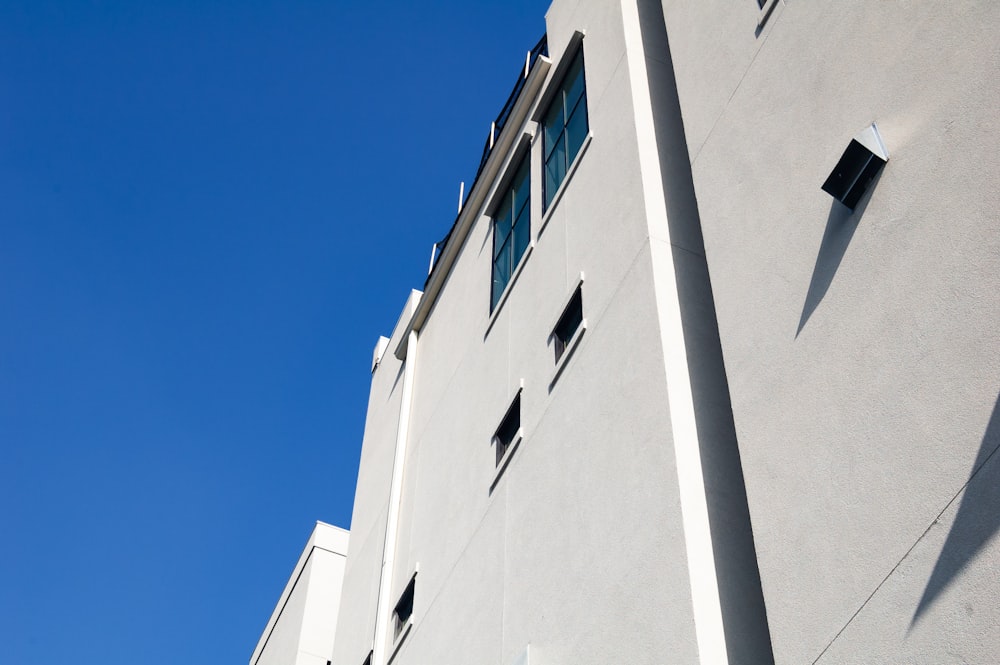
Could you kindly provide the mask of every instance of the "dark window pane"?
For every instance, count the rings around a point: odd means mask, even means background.
[[[494,258],[496,257],[500,249],[507,240],[511,232],[512,220],[512,211],[509,199],[503,203],[499,209],[495,219],[494,238]]]
[[[493,260],[490,310],[493,311],[510,280],[513,268],[517,263],[526,248],[526,242],[530,237],[530,208],[527,204],[530,197],[530,159],[526,155],[518,165],[509,188],[504,191],[494,219]]]
[[[528,181],[530,172],[529,163],[529,157],[526,155],[522,160],[514,180],[513,190],[522,193],[526,195],[528,190]]]
[[[563,313],[553,332],[555,353],[555,360],[558,361],[575,334],[583,320],[582,311],[582,291],[578,288]]]
[[[498,270],[497,273],[503,280],[501,287],[505,285],[510,275],[510,263],[511,265],[510,255],[511,241],[509,236],[498,252],[495,264]]]
[[[568,110],[573,109],[582,95],[585,88],[584,81],[582,51],[579,51],[575,59],[573,64],[567,74],[563,88],[565,91],[565,103]]]
[[[564,118],[562,100],[561,94],[553,103],[543,120],[544,146],[544,153],[543,157],[547,160],[553,149],[557,145],[564,126]]]
[[[588,132],[586,106],[585,101],[577,107],[575,112],[570,118],[566,128],[567,146],[567,160],[570,164],[574,160]]]
[[[496,447],[496,465],[499,466],[507,449],[512,445],[520,428],[520,394],[518,394],[497,430],[494,436],[494,444]]]
[[[395,606],[394,611],[395,637],[399,637],[408,620],[412,616],[415,585],[415,578],[412,578]]]
[[[526,208],[521,214],[514,226],[513,235],[513,242],[512,267],[516,266],[526,249],[530,241],[530,225],[528,219],[529,213]]]
[[[560,146],[553,153],[545,165],[545,201],[546,207],[551,202],[565,174],[565,150]]]
[[[496,305],[506,286],[509,281],[510,275],[510,256],[511,246],[509,239],[501,247],[494,262],[491,304],[491,311]]]
[[[543,119],[543,161],[545,165],[543,175],[543,208],[547,209],[566,174],[568,166],[578,153],[589,130],[586,103],[586,90],[582,49],[575,56],[552,102]]]
[[[530,198],[527,191],[515,193],[515,215],[519,217],[523,214],[526,214],[529,209],[528,205]]]
[[[528,157],[523,160],[515,179],[512,192],[513,196],[514,215],[518,216],[524,208],[529,198],[530,189],[529,180],[530,173]]]

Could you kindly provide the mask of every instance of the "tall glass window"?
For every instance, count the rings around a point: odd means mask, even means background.
[[[518,167],[512,184],[503,197],[494,217],[491,304],[491,311],[495,308],[512,276],[514,270],[527,248],[530,241],[530,160],[526,154]]]
[[[547,209],[581,147],[589,129],[588,122],[584,74],[583,51],[579,49],[551,105],[543,119],[544,147],[544,170],[543,185],[544,207]]]

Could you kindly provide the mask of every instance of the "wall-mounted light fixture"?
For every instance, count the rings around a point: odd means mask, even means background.
[[[889,156],[875,122],[854,137],[829,176],[823,184],[821,188],[853,211],[875,176],[888,160]]]

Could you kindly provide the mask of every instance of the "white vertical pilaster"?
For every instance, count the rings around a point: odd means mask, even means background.
[[[404,367],[400,408],[397,430],[384,543],[376,613],[375,635],[373,649],[373,665],[385,665],[388,651],[387,639],[391,602],[392,576],[397,540],[398,523],[401,504],[401,497],[412,397],[412,387],[417,360],[417,332],[411,329],[408,334],[407,352]]]
[[[657,301],[658,321],[666,375],[667,395],[678,479],[680,502],[699,661],[703,665],[725,665],[728,661],[700,450],[700,441],[696,421],[674,262],[670,244],[657,239],[669,236],[667,212],[640,21],[638,0],[621,0],[625,36],[626,56],[636,128],[638,156],[647,225],[658,232],[650,240],[654,286]]]

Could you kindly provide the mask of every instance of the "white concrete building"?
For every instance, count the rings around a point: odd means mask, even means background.
[[[349,542],[349,533],[343,529],[318,521],[249,660],[250,665],[327,665],[331,660],[340,603],[340,594]]]
[[[770,663],[1000,663],[1000,455],[1000,232],[1000,3],[989,0],[943,3],[775,0],[556,0],[546,15],[547,33],[492,131],[480,170],[421,293],[412,292],[395,328],[377,348],[332,664],[339,665]]]

